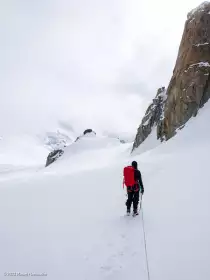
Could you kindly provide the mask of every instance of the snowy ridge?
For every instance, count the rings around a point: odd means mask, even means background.
[[[66,147],[63,156],[58,159],[55,163],[48,167],[45,173],[49,173],[51,174],[58,171],[63,173],[67,173],[71,172],[72,173],[77,172],[83,170],[90,170],[100,168],[103,166],[106,166],[120,158],[122,158],[125,152],[127,153],[130,152],[131,143],[125,144],[121,144],[118,139],[102,136],[97,136],[94,134],[88,134],[83,136],[75,142],[68,147]],[[109,150],[109,155],[107,158],[107,150]],[[71,171],[69,170],[69,166],[71,166]]]

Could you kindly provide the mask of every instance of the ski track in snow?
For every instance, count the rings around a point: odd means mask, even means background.
[[[111,172],[103,169],[94,172],[84,172],[84,179],[78,180],[78,174],[63,177],[57,176],[53,177],[40,175],[33,181],[16,183],[12,186],[8,185],[1,189],[0,205],[5,212],[0,214],[2,232],[1,233],[1,251],[0,255],[3,271],[33,272],[40,273],[47,272],[50,279],[128,279],[131,272],[140,275],[142,279],[146,279],[143,240],[140,216],[135,218],[124,216],[125,208],[124,204],[125,198],[121,185],[116,175],[120,172],[119,167]],[[91,185],[89,184],[95,180],[99,183]],[[110,182],[110,177],[115,179]],[[99,184],[102,179],[103,184]]]

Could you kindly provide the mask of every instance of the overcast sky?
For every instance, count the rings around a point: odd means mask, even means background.
[[[163,85],[167,86],[171,77],[187,13],[201,2],[196,0],[158,0],[145,1],[137,0],[0,0],[0,95],[1,103],[0,112],[0,134],[20,132],[27,132],[57,129],[59,121],[65,122],[78,131],[90,127],[99,131],[107,130],[119,132],[135,132],[148,103],[155,96],[157,88]]]

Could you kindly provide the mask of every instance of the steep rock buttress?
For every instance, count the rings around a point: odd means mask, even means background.
[[[164,105],[166,98],[166,94],[165,87],[163,87],[158,89],[156,97],[153,100],[146,111],[146,112],[138,129],[136,137],[134,142],[133,149],[133,150],[143,143],[145,139],[149,136],[153,129],[157,129],[157,138],[160,138],[161,136],[158,129],[157,128],[161,121],[163,117],[164,109]]]
[[[176,132],[176,129],[184,125],[192,116],[196,116],[199,109],[207,102],[210,97],[210,2],[205,2],[189,13],[185,26],[184,31],[179,50],[178,56],[171,80],[167,92],[167,98],[164,111],[164,118],[161,127],[161,135],[165,137],[166,140],[174,136]]]
[[[183,128],[185,124],[192,116],[196,116],[199,109],[207,102],[210,97],[210,2],[204,2],[199,6],[188,14],[182,38],[179,49],[178,55],[172,77],[166,92],[166,95],[162,101],[161,109],[164,110],[155,117],[155,122],[149,122],[150,127],[144,125],[147,119],[148,110],[150,111],[149,107],[138,130],[134,144],[133,149],[137,148],[149,135],[153,129],[150,128],[157,129],[157,139],[164,140],[168,140],[176,134],[177,129]]]

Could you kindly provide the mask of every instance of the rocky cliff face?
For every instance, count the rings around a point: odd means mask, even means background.
[[[157,128],[161,121],[163,117],[164,111],[164,106],[166,99],[166,92],[165,87],[163,87],[158,89],[156,97],[153,100],[151,104],[148,108],[143,119],[142,120],[141,124],[138,129],[136,137],[134,142],[133,149],[133,150],[136,148],[149,136],[153,129],[157,129],[157,138],[160,138],[161,136],[158,129]]]
[[[199,109],[207,102],[210,97],[210,2],[205,2],[198,7],[190,12],[187,17],[181,42],[179,49],[178,55],[172,77],[167,90],[162,114],[158,114],[155,121],[157,132],[157,138],[164,140],[168,140],[176,134],[177,129],[182,128],[185,124],[192,116],[196,116]],[[144,122],[145,120],[146,122],[147,112],[138,130],[135,142],[133,148],[138,147],[148,136],[154,126],[153,122],[147,125],[145,131]]]
[[[164,113],[164,118],[161,124],[160,133],[166,140],[169,139],[175,135],[177,129],[185,124],[192,116],[196,116],[199,109],[207,102],[210,97],[210,2],[205,2],[189,13],[185,26],[184,31],[179,50],[178,56],[171,80],[167,92],[167,98]]]

